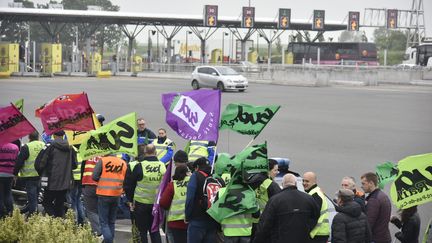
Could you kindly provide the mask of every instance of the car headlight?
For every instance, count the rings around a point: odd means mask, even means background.
[[[229,79],[225,80],[229,83],[233,83],[233,81]]]

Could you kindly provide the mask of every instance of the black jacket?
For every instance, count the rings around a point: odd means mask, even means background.
[[[309,195],[296,189],[296,187],[292,186],[284,189],[279,193],[270,198],[260,218],[255,238],[253,243],[260,243],[264,242],[269,243],[301,243],[310,241],[309,233],[315,226],[320,215],[320,210],[313,198]]]
[[[249,181],[249,186],[254,190],[260,186],[265,180],[269,178],[267,174],[263,174],[262,173],[255,175],[253,180],[250,183]],[[281,189],[277,183],[273,181],[272,182],[268,188],[267,187],[267,192],[268,198],[270,198],[275,195],[281,191]]]
[[[76,153],[73,148],[69,145],[67,140],[60,139],[56,139],[45,149],[40,152],[35,162],[35,168],[41,177],[48,177],[48,190],[52,190],[57,191],[70,189],[73,178],[72,175],[72,170],[77,168],[77,160]]]
[[[337,213],[333,220],[331,228],[332,228],[332,243],[367,243],[371,242],[371,234],[366,215],[362,212],[361,207],[358,203],[352,201],[338,208],[339,213]]]
[[[418,243],[420,228],[420,218],[417,212],[411,216],[407,222],[402,224],[403,223],[399,220],[394,221],[390,221],[398,227],[398,228],[402,228],[401,231],[396,233],[395,236],[402,243]]]

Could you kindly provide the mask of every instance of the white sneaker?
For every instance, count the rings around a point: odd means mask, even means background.
[[[99,243],[102,243],[104,239],[103,235],[101,235],[97,237]]]

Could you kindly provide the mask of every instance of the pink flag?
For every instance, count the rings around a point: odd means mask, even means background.
[[[31,133],[36,130],[33,126],[17,108],[12,104],[6,107],[0,108],[0,144],[8,143],[27,135]]]
[[[46,105],[40,112],[40,117],[46,134],[50,135],[51,134],[61,130],[84,131],[93,130],[95,129],[92,116],[93,111],[88,100],[87,94],[83,92],[79,94],[66,94],[58,97]]]

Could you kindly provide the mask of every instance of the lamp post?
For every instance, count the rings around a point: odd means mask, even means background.
[[[224,62],[224,36],[228,36],[229,34],[225,32],[223,32],[222,35],[222,65]]]
[[[186,42],[185,47],[186,47],[185,50],[186,53],[185,54],[186,62],[188,62],[188,55],[189,57],[188,48],[188,34],[192,34],[192,32],[190,31],[186,31],[186,40],[185,44]]]
[[[153,35],[157,32],[154,30],[148,30],[148,60],[149,66],[152,60],[152,44],[151,35]]]

